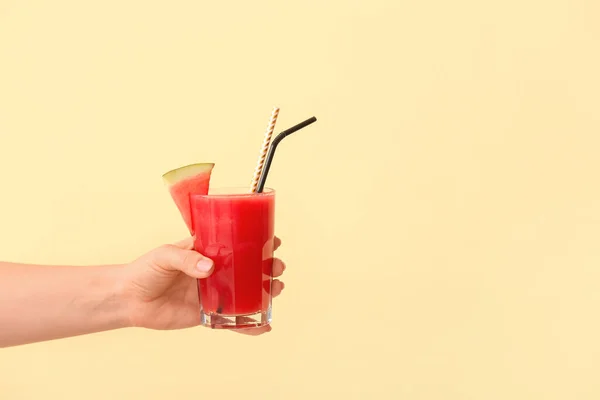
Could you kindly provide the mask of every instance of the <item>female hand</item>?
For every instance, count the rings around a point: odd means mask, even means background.
[[[212,273],[214,266],[213,261],[193,250],[193,238],[189,238],[176,244],[162,246],[144,255],[124,267],[121,291],[127,304],[129,324],[133,326],[164,330],[171,329],[178,329],[196,326],[200,324],[200,311],[196,279],[206,278]],[[268,325],[263,327],[238,329],[237,332],[252,335],[257,335],[271,331],[271,327]],[[285,265],[280,259],[274,259],[272,273],[274,278],[282,275],[285,269]],[[284,288],[283,282],[275,278],[272,283],[272,297],[278,296]],[[276,237],[274,246],[276,250],[282,242]]]

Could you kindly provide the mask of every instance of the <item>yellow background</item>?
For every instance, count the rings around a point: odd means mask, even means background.
[[[320,121],[280,145],[268,184],[278,190],[277,233],[285,242],[278,255],[288,263],[285,292],[274,304],[274,332],[257,338],[198,329],[170,332],[123,330],[0,351],[0,399],[190,399],[223,398],[268,399],[596,399],[600,397],[600,189],[600,77],[600,4],[597,0],[516,1],[380,1],[57,1],[49,2],[0,0],[0,259],[21,262],[92,264],[128,261],[157,245],[185,237],[186,231],[159,178],[164,171],[191,162],[216,161],[213,185],[248,185],[272,105],[282,107],[278,128],[283,129],[315,114]]]

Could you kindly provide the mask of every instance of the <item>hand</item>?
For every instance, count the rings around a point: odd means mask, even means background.
[[[193,250],[193,238],[189,238],[176,244],[162,246],[144,255],[125,267],[123,271],[125,275],[123,282],[123,292],[127,302],[130,325],[160,330],[186,328],[196,326],[200,324],[199,303],[196,279],[206,278],[211,274],[214,266],[213,261]],[[270,331],[271,327],[267,325],[259,328],[248,328],[236,330],[241,333],[256,335]],[[283,274],[285,267],[284,263],[278,259],[274,259],[273,266],[273,277],[277,277]],[[275,278],[272,283],[272,297],[279,295],[284,287],[284,283]],[[279,248],[281,241],[275,237],[275,249]]]

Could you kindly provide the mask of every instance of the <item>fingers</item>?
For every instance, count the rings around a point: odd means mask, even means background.
[[[204,278],[208,276],[212,273],[214,266],[213,261],[197,252],[177,245],[166,245],[157,249],[152,253],[153,261],[156,265],[166,270],[180,271],[193,278]],[[187,246],[188,242],[180,242],[183,246]]]
[[[194,243],[194,239],[193,237],[189,237],[185,239],[175,243],[174,246],[178,247],[178,248],[190,250],[193,249]]]
[[[194,237],[189,237],[172,245],[167,245],[160,249],[161,260],[170,266],[164,266],[166,269],[177,270],[181,271],[192,277],[201,278],[208,276],[214,267],[213,261],[192,250],[194,243]],[[275,258],[273,261],[272,272],[272,277],[278,277],[282,275],[286,269],[286,265],[279,259]],[[274,237],[274,249],[281,247],[281,239]]]
[[[258,336],[270,332],[272,329],[270,325],[265,325],[267,326],[249,328],[233,329],[234,332],[249,336]],[[271,296],[275,297],[281,294],[281,293],[285,287],[284,283],[278,279],[274,279],[272,282],[271,291]]]
[[[278,277],[282,275],[286,268],[286,266],[284,262],[279,259],[275,258],[273,261],[272,270],[272,276],[274,277]]]
[[[271,294],[274,298],[275,297],[279,296],[285,287],[285,284],[281,281],[277,279],[276,279],[272,281],[271,288]]]
[[[270,332],[272,329],[270,325],[264,325],[266,326],[249,328],[237,329],[233,330],[234,332],[250,336],[255,336],[262,335],[262,334]]]
[[[177,247],[184,249],[193,249],[194,239],[193,237],[189,237],[174,244]],[[280,238],[276,237],[274,239],[274,250],[276,250],[281,246],[282,242]]]

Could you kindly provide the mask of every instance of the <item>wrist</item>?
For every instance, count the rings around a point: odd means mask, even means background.
[[[125,268],[125,265],[111,265],[102,267],[104,273],[99,286],[104,288],[103,299],[101,309],[105,311],[110,329],[117,329],[130,327],[129,303],[123,277]]]

